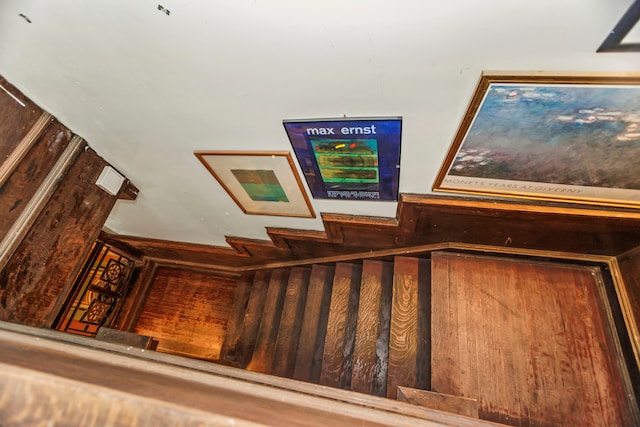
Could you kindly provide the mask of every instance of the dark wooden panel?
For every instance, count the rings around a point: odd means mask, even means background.
[[[393,282],[393,263],[382,261],[365,260],[363,264],[359,300],[355,342],[353,354],[351,390],[381,396],[386,396],[387,384],[390,314],[391,310],[391,297]]]
[[[41,136],[23,160],[10,176],[8,180],[0,188],[0,239],[4,237],[24,208],[29,202],[40,186],[60,155],[67,146],[71,138],[71,134],[66,127],[59,123],[55,123],[49,127],[45,133]]]
[[[640,247],[623,255],[618,258],[618,263],[624,286],[624,292],[626,295],[627,301],[624,308],[626,312],[627,323],[630,323],[629,330],[629,337],[636,364],[640,369]],[[637,393],[640,392],[640,382],[637,386]]]
[[[633,394],[628,378],[620,363],[621,357],[598,290],[603,285],[599,272],[596,268],[439,253],[432,254],[432,389],[436,392],[477,399],[480,418],[512,425],[614,425],[629,426],[638,424],[638,407],[625,394]]]
[[[236,355],[238,348],[238,344],[242,331],[242,325],[251,290],[254,273],[246,273],[238,280],[234,298],[226,327],[224,339],[220,352],[220,360],[224,362],[233,363],[236,361]]]
[[[313,265],[311,272],[298,348],[297,357],[293,378],[299,380],[311,382],[318,382],[320,377],[327,324],[332,285],[334,276],[334,266]]]
[[[598,207],[549,203],[539,204],[498,200],[454,198],[431,195],[402,194],[399,202],[397,219],[391,219],[339,214],[322,214],[325,232],[277,228],[266,228],[272,241],[228,238],[232,248],[197,245],[127,236],[111,236],[149,256],[185,263],[192,263],[229,269],[250,266],[263,266],[267,263],[351,254],[366,251],[425,245],[457,243],[582,254],[617,256],[640,245],[640,212],[629,209],[603,209]]]
[[[282,311],[289,275],[289,269],[280,269],[272,271],[266,296],[258,334],[256,339],[256,343],[251,362],[246,368],[250,370],[263,373],[271,373],[275,348]]]
[[[291,378],[294,372],[295,366],[298,343],[299,340],[310,275],[310,270],[306,268],[297,267],[291,269],[281,316],[274,354],[274,358],[272,368],[272,374],[283,377]]]
[[[157,264],[152,261],[145,259],[141,265],[136,267],[132,280],[132,285],[124,297],[119,306],[119,310],[115,315],[111,323],[111,327],[121,330],[128,331],[133,331],[135,328],[147,297],[149,289],[155,278],[157,270]]]
[[[344,263],[337,263],[335,270],[327,327],[320,379],[320,384],[343,389],[351,389],[352,360],[355,337],[359,295],[362,270],[360,265]]]
[[[159,342],[156,350],[205,359],[215,360],[219,358],[228,322],[232,313],[232,307],[237,288],[241,286],[233,279],[190,270],[161,267],[156,270],[155,278],[149,289],[145,303],[134,331],[139,334],[151,336]]]
[[[397,400],[429,408],[462,415],[469,417],[478,418],[477,400],[453,396],[412,388],[397,386]]]
[[[0,76],[0,85],[18,99],[24,106],[17,101],[0,87],[0,164],[2,164],[12,152],[42,114],[42,110],[26,97],[19,91]]]
[[[255,274],[249,298],[244,315],[241,334],[238,342],[235,360],[240,366],[245,367],[250,361],[253,353],[262,316],[269,283],[269,272],[265,271],[258,271]]]
[[[75,277],[112,208],[117,198],[106,193],[94,184],[102,169],[107,163],[91,150],[86,150],[77,159],[38,217],[34,225],[29,231],[0,275],[0,305],[4,314],[0,316],[6,319],[35,326],[51,327],[59,310],[67,295]]]
[[[394,265],[393,291],[389,346],[388,376],[387,397],[395,399],[398,386],[403,386],[426,390],[430,389],[430,365],[431,361],[430,346],[430,312],[431,308],[430,275],[430,261],[425,259],[405,257],[395,257]]]

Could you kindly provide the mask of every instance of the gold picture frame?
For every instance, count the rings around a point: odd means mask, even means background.
[[[225,190],[238,206],[246,214],[309,218],[315,218],[315,214],[309,198],[295,167],[291,154],[285,151],[280,152],[238,151],[195,151],[194,154]]]
[[[433,190],[468,194],[512,197],[619,207],[640,207],[640,73],[572,74],[539,73],[483,73],[449,151],[433,186]]]

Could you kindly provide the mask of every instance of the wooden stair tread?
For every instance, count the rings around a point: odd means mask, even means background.
[[[223,363],[228,364],[235,365],[235,361],[238,342],[242,331],[242,326],[245,312],[249,298],[254,276],[254,273],[244,273],[238,281],[236,293],[230,317],[226,329],[225,338],[222,345],[220,353],[220,359]]]
[[[274,354],[272,369],[272,374],[283,377],[291,378],[294,372],[298,345],[310,274],[310,270],[306,268],[296,267],[291,269],[286,291]]]
[[[389,323],[391,307],[391,295],[393,279],[393,264],[385,261],[365,260],[363,264],[359,300],[355,342],[353,356],[351,390],[385,397],[387,386],[387,369],[389,334]]]
[[[343,389],[349,389],[351,385],[351,365],[355,335],[358,305],[358,298],[362,268],[359,264],[336,263],[327,324],[327,330],[322,361],[322,368],[320,378],[320,384]]]
[[[297,356],[293,378],[299,380],[311,382],[318,382],[320,377],[324,344],[326,333],[330,302],[332,284],[335,270],[333,266],[316,265],[312,267],[303,315],[303,319],[298,346]]]
[[[278,269],[272,271],[265,299],[263,311],[254,349],[251,361],[247,367],[250,370],[267,374],[271,373],[275,348],[287,284],[289,277],[289,269]]]
[[[244,367],[250,362],[254,349],[263,312],[266,295],[268,289],[270,273],[267,271],[257,271],[255,274],[250,294],[245,311],[243,320],[242,331],[238,342],[235,360],[238,365]]]
[[[431,330],[430,325],[431,300],[430,265],[429,260],[412,257],[395,257],[394,264],[393,291],[390,330],[388,369],[388,378],[387,397],[395,399],[398,386],[403,385],[423,389],[430,389],[430,370],[431,366],[430,339]]]

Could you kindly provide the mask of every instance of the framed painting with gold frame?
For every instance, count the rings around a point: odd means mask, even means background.
[[[433,187],[433,191],[442,191],[484,195],[492,195],[624,207],[640,207],[640,73],[577,74],[559,74],[535,73],[519,74],[487,73],[482,75],[472,99]]]
[[[195,155],[235,202],[245,214],[311,218],[315,218],[315,213],[297,172],[290,152],[253,152],[219,151],[194,151]]]

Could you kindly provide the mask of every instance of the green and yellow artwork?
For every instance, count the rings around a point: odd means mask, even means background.
[[[370,184],[379,182],[377,139],[341,139],[339,140],[314,140],[310,141],[324,183],[365,183]]]
[[[232,173],[253,201],[280,202],[289,202],[284,190],[277,178],[273,170],[263,170],[231,169]]]

